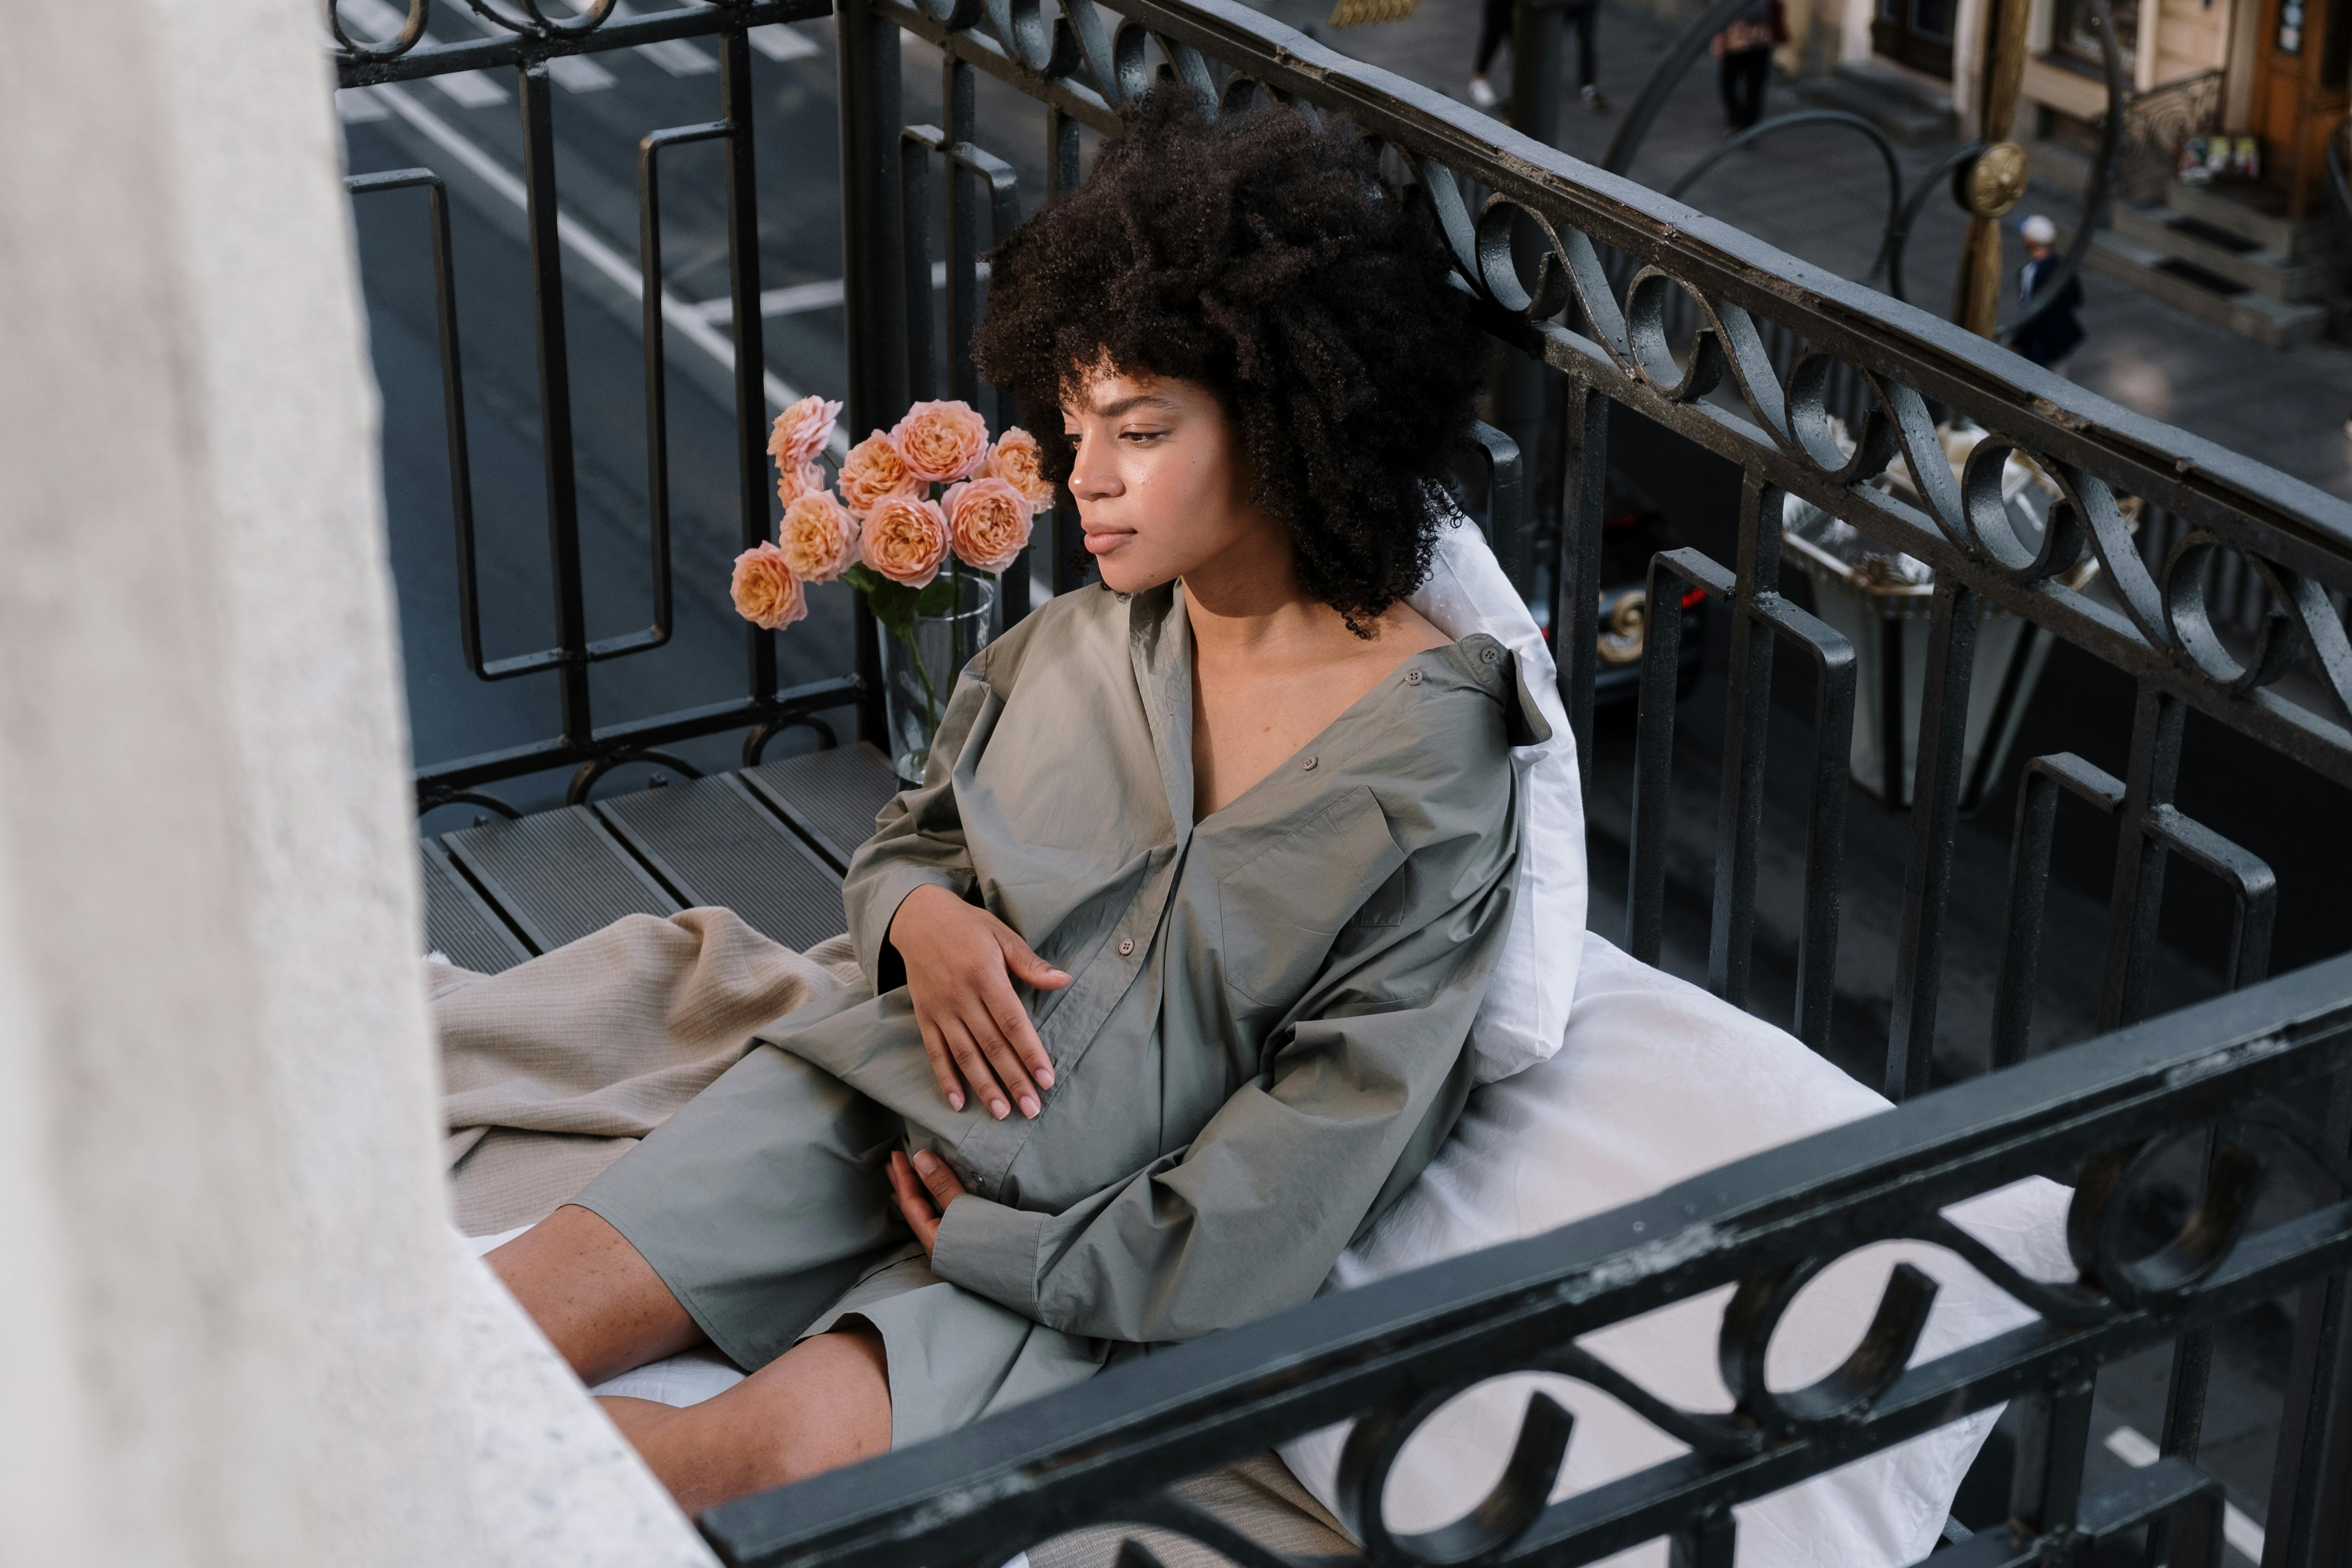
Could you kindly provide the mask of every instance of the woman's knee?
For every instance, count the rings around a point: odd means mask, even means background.
[[[702,1342],[702,1333],[656,1271],[614,1226],[587,1208],[567,1205],[521,1236],[488,1254],[485,1260],[579,1377],[591,1384]]]

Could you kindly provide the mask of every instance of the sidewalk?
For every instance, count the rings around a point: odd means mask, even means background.
[[[2344,427],[2352,412],[2352,352],[2323,343],[2282,353],[2252,342],[2113,280],[2084,273],[2086,338],[2067,371],[2080,384],[2126,406],[2212,439],[2337,495],[2352,500],[2352,443]],[[1856,278],[1868,268],[1886,215],[1886,176],[1875,148],[1851,132],[1808,126],[1728,158],[1682,195],[1692,205],[1812,262]],[[1344,51],[1465,100],[1479,18],[1479,0],[1424,0],[1416,15],[1398,24],[1329,29],[1328,0],[1252,0],[1257,8]],[[1567,80],[1560,141],[1565,152],[1597,163],[1618,122],[1675,35],[1672,26],[1645,13],[1605,0],[1598,24],[1600,87],[1614,112],[1591,114],[1576,100],[1572,29],[1561,62]],[[1663,190],[1720,141],[1724,130],[1713,61],[1702,57],[1684,79],[1633,165],[1633,177]],[[1928,198],[1906,255],[1906,298],[1938,314],[1948,314],[1965,217],[1941,195]],[[2049,206],[2056,216],[2078,209],[2076,199],[2036,185],[2011,217]],[[1897,150],[1906,186],[1949,149]],[[1800,107],[1789,83],[1776,79],[1769,90],[1768,115]],[[2022,254],[2012,236],[2006,257],[2011,290]],[[1491,79],[1507,91],[1510,62],[1499,54]]]

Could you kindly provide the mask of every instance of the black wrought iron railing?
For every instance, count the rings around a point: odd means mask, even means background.
[[[875,427],[939,384],[979,395],[967,354],[987,236],[1079,178],[1085,132],[1118,135],[1120,107],[1165,79],[1234,114],[1259,106],[1341,120],[1384,147],[1397,199],[1429,204],[1502,363],[1557,380],[1565,416],[1541,433],[1552,458],[1499,476],[1559,521],[1541,540],[1502,509],[1498,552],[1555,629],[1565,700],[1590,772],[1604,486],[1612,419],[1625,410],[1741,476],[1733,560],[1681,550],[1652,563],[1627,900],[1631,952],[1658,958],[1680,594],[1698,583],[1730,621],[1706,980],[1718,995],[1750,1005],[1776,647],[1788,641],[1814,667],[1794,1031],[1821,1045],[1838,969],[1855,646],[1781,592],[1786,510],[1800,501],[1933,576],[1913,737],[1902,897],[1880,1083],[1899,1102],[1929,1087],[1981,631],[2003,616],[2115,671],[2137,694],[2119,775],[2057,749],[2030,760],[2012,843],[1992,1061],[2025,1057],[2058,791],[2087,800],[2114,824],[2116,855],[2096,1016],[2115,1036],[1994,1073],[1549,1236],[1339,1297],[1113,1374],[964,1434],[710,1515],[704,1529],[729,1562],[835,1565],[992,1564],[1042,1536],[1095,1521],[1164,1525],[1262,1568],[1276,1559],[1166,1494],[1169,1481],[1339,1418],[1361,1416],[1346,1484],[1369,1557],[1384,1564],[1578,1563],[1664,1534],[1689,1563],[1731,1561],[1731,1506],[2002,1399],[2027,1411],[2011,1525],[1956,1545],[1952,1563],[2073,1562],[2097,1542],[2163,1519],[2174,1563],[2217,1561],[2217,1485],[2196,1468],[2210,1325],[2262,1297],[2304,1292],[2275,1459],[2266,1565],[2342,1563],[2352,1537],[2352,1398],[2346,1395],[2352,962],[2264,983],[2281,885],[2307,868],[2269,865],[2179,807],[2188,727],[2352,786],[2352,506],[2211,443],[2127,412],[1978,339],[1223,0],[836,0],[835,18],[851,428]],[[605,768],[690,736],[744,731],[747,749],[848,699],[880,735],[877,645],[862,616],[854,668],[813,686],[779,689],[773,635],[748,629],[742,698],[614,727],[593,722],[593,668],[657,645],[669,625],[658,498],[650,626],[601,643],[586,637],[573,479],[549,69],[566,57],[699,36],[719,48],[718,118],[646,135],[640,201],[654,212],[659,149],[695,137],[724,146],[740,532],[747,545],[771,530],[748,29],[825,13],[824,0],[720,0],[625,18],[606,0],[557,16],[536,0],[463,0],[504,36],[465,45],[420,44],[428,0],[412,0],[399,37],[342,43],[344,86],[510,68],[522,112],[557,635],[549,650],[490,662],[467,631],[475,676],[555,683],[560,734],[420,773],[420,803],[481,797],[498,781],[573,766],[575,799]],[[1869,1339],[1831,1385],[1794,1399],[1738,1373],[1735,1415],[1697,1417],[1618,1384],[1574,1347],[1577,1335],[1726,1283],[1738,1286],[1723,1333],[1727,1365],[1758,1367],[1779,1306],[1824,1262],[1897,1235],[1952,1246],[2043,1317],[1994,1342],[1906,1370],[1924,1298],[1914,1281],[1893,1288]],[[1538,1411],[1494,1497],[1439,1538],[1391,1538],[1376,1501],[1401,1442],[1454,1390],[1528,1367],[1593,1380],[1689,1446],[1688,1455],[1555,1504],[1547,1501],[1568,1430]],[[1942,1207],[2032,1171],[2076,1178],[2077,1287],[2021,1279],[1939,1220]],[[2163,1458],[2124,1494],[2082,1489],[2090,1383],[2103,1364],[2167,1341],[2177,1345]],[[2231,913],[2231,997],[2147,1021],[2169,861],[2212,873]],[[2204,1188],[2169,1243],[2126,1236],[2161,1152],[2210,1146]],[[437,250],[464,622],[478,613],[446,241]],[[981,77],[1034,102],[1045,188],[1020,189],[1007,143],[982,144]],[[650,217],[643,258],[651,489],[662,495],[660,264]],[[908,47],[940,63],[940,123],[907,123],[901,77]],[[2305,1213],[2253,1226],[2254,1174],[2300,1164]],[[1081,582],[1067,507],[1037,547],[1055,592]],[[2020,512],[2004,488],[2011,453],[2048,479],[2047,502]],[[950,282],[945,341],[933,341],[927,288],[939,243]],[[1958,425],[1984,432],[1956,468],[1944,439]],[[421,170],[357,182],[360,195],[437,177]],[[929,231],[933,174],[944,183],[944,234]]]

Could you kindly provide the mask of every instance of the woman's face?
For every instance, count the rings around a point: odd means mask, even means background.
[[[1076,450],[1068,488],[1078,508],[1087,550],[1095,555],[1104,584],[1121,593],[1139,593],[1216,564],[1232,568],[1265,554],[1265,567],[1288,573],[1288,542],[1279,521],[1251,500],[1247,463],[1224,410],[1211,391],[1189,381],[1105,372],[1091,377],[1063,407],[1065,430]]]

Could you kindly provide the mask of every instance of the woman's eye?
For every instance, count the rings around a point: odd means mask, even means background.
[[[1147,444],[1160,438],[1168,432],[1158,430],[1129,430],[1120,433],[1120,439],[1139,444]]]

